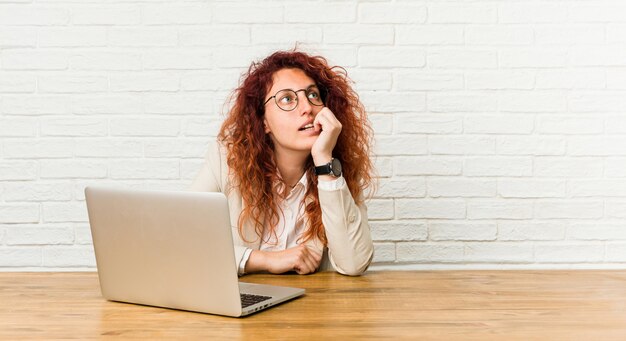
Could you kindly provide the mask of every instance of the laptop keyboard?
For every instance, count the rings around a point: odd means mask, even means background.
[[[253,305],[257,303],[262,302],[271,298],[270,296],[266,296],[249,294],[240,294],[241,298],[242,306],[244,308]]]

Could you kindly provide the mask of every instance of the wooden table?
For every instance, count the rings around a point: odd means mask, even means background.
[[[347,277],[334,273],[320,273],[308,276],[290,275],[254,275],[243,277],[243,281],[302,287],[307,289],[306,296],[245,318],[232,318],[106,301],[101,297],[96,273],[0,273],[0,339],[95,339],[104,337],[162,339],[295,339],[342,340],[346,339],[495,340],[626,340],[626,271],[399,271],[395,272],[370,272],[360,277]]]

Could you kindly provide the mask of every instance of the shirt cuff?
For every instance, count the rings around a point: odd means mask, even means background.
[[[252,249],[248,248],[244,251],[244,252],[243,256],[238,266],[238,272],[239,276],[244,275],[245,273],[245,266],[247,262],[252,251]]]
[[[344,176],[340,176],[334,180],[329,181],[319,180],[318,183],[318,189],[324,190],[327,191],[331,191],[340,189],[344,186],[345,182]]]

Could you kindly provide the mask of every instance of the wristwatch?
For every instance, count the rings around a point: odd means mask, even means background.
[[[340,160],[336,158],[332,158],[330,162],[324,165],[319,166],[315,167],[315,174],[319,176],[320,175],[331,175],[335,177],[337,177],[341,176],[342,172],[342,166]]]

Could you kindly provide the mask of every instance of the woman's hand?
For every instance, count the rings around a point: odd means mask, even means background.
[[[319,166],[328,163],[332,157],[332,152],[337,142],[338,137],[342,129],[342,126],[333,113],[329,108],[325,107],[324,106],[316,116],[313,123],[314,127],[321,130],[320,134],[312,147],[311,154],[316,166]]]
[[[255,272],[265,270],[271,273],[278,274],[294,270],[299,274],[307,274],[315,272],[321,263],[322,255],[302,244],[295,247],[280,251],[267,251],[253,250],[245,266],[245,272]]]

